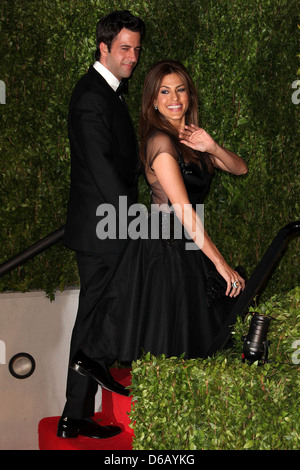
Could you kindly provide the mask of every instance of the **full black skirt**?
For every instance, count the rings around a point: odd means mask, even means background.
[[[184,355],[185,359],[211,356],[219,349],[231,333],[226,320],[235,300],[225,296],[226,287],[224,282],[221,295],[218,291],[216,298],[212,298],[211,285],[217,273],[213,264],[199,249],[193,250],[186,250],[186,240],[182,239],[173,241],[145,239],[130,240],[100,306],[106,310],[105,320],[101,327],[101,331],[93,331],[101,342],[101,337],[110,338],[110,345],[116,353],[120,362],[130,362],[149,352],[156,356],[163,354],[168,357]]]

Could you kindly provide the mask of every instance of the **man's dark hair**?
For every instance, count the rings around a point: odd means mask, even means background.
[[[95,55],[96,60],[99,60],[101,54],[99,48],[100,43],[104,42],[107,46],[110,53],[112,43],[115,38],[123,28],[129,29],[131,31],[136,32],[140,32],[141,36],[141,39],[143,39],[145,32],[145,24],[140,18],[133,15],[127,10],[123,10],[119,11],[117,10],[107,15],[98,21],[96,29],[96,41],[97,47]]]

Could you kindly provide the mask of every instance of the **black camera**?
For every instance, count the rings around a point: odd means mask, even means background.
[[[267,334],[271,318],[270,316],[266,316],[258,313],[253,313],[253,317],[252,317],[249,330],[247,336],[242,338],[244,342],[243,347],[243,351],[242,358],[244,362],[246,359],[252,363],[261,359],[263,359],[263,363],[267,362],[268,354],[268,348],[270,343],[267,339]]]

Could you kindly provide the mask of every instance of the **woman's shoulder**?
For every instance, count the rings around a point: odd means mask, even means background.
[[[172,141],[171,137],[165,132],[161,130],[155,129],[151,131],[148,138],[148,142],[160,142],[171,143]]]
[[[158,153],[156,152],[162,153],[164,152],[173,154],[176,153],[176,148],[173,140],[172,137],[165,132],[160,130],[153,130],[150,134],[147,143],[147,148],[150,153]]]
[[[178,153],[175,146],[171,136],[165,132],[160,130],[153,130],[149,135],[147,142],[146,151],[146,159],[149,167],[152,169],[152,165],[154,161],[159,155],[163,153],[167,153],[173,157],[178,161]]]

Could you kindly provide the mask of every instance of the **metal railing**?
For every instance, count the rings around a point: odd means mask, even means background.
[[[236,302],[226,321],[225,328],[234,324],[238,315],[243,315],[255,296],[257,295],[264,284],[274,266],[286,245],[290,237],[295,234],[300,235],[300,221],[295,221],[284,226],[277,234],[267,250],[248,281],[244,290]],[[50,247],[62,239],[64,234],[64,226],[63,226],[23,251],[0,265],[0,278],[13,269],[23,264],[27,261]],[[227,343],[229,338],[228,337],[222,347]],[[216,340],[216,342],[220,341],[219,336]]]
[[[29,247],[0,265],[0,278],[6,274],[10,271],[23,264],[30,259],[34,257],[47,249],[59,241],[63,238],[64,230],[64,226],[59,229],[51,233],[47,236]]]
[[[300,235],[300,221],[296,221],[286,225],[281,229],[279,231],[268,248],[248,281],[244,290],[237,300],[226,321],[225,328],[234,324],[238,316],[242,316],[247,310],[255,296],[258,295],[261,289],[265,283],[273,268],[291,236],[296,234]],[[229,334],[222,346],[221,349],[226,347],[232,334]],[[216,338],[216,343],[218,342],[219,338]]]

